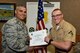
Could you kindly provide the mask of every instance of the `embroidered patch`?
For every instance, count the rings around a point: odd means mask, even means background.
[[[73,32],[71,31],[67,34],[69,34],[73,35]]]

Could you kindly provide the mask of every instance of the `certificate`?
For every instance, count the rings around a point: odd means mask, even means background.
[[[40,31],[30,32],[29,34],[31,38],[30,42],[30,46],[37,46],[46,45],[48,43],[44,42],[44,38],[48,35],[47,34],[46,30],[38,30]]]

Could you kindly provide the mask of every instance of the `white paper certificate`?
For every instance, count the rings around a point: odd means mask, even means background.
[[[41,31],[37,31],[29,33],[29,34],[31,38],[30,42],[30,46],[34,46],[45,45],[48,43],[44,42],[44,37],[47,36],[46,30],[39,30]]]

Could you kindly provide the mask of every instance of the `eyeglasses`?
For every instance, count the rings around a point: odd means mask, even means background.
[[[52,17],[62,16],[61,15],[63,14],[59,14],[55,15],[52,15]]]

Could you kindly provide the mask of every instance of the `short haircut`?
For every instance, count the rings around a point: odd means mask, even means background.
[[[58,10],[62,11],[58,8],[57,8],[52,11],[53,12]]]
[[[16,5],[16,10],[20,8],[18,7],[22,7],[26,8],[26,6],[22,5],[18,5],[17,7]]]
[[[52,12],[53,14],[53,12],[58,10],[61,11],[62,14],[62,12],[61,9],[57,8],[55,8]]]

